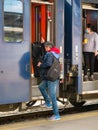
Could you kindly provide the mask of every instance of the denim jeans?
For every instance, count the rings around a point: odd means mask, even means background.
[[[59,80],[53,81],[44,80],[39,84],[39,88],[41,92],[41,93],[44,98],[46,104],[50,104],[52,102],[53,111],[54,115],[60,116],[59,115],[59,113],[57,103],[56,94],[56,90],[58,86]]]

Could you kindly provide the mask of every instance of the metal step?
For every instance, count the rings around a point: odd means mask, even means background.
[[[38,97],[42,96],[40,91],[38,87],[38,85],[33,85],[32,88],[32,97]],[[58,86],[57,93],[57,98],[59,95],[59,88]]]
[[[94,80],[96,81],[89,81],[83,82],[83,90],[82,88],[83,92],[86,91],[93,91],[98,90],[98,80]]]
[[[98,72],[95,72],[94,74],[95,80],[98,80]]]
[[[32,88],[32,97],[37,97],[41,96],[40,89],[39,91],[38,85],[33,85]]]
[[[82,91],[83,89],[82,94],[84,99],[93,99],[98,98],[98,80],[96,80],[94,81],[89,81],[83,82],[83,86]],[[95,76],[95,79],[97,79],[98,77],[98,72]]]
[[[32,79],[31,77],[31,85],[37,85],[38,83],[37,78],[33,77]]]

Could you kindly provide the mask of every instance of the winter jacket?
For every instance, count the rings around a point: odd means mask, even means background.
[[[98,34],[94,32],[95,33],[89,34],[85,33],[84,38],[86,38],[88,42],[85,44],[83,44],[83,52],[97,52],[98,50]]]
[[[42,80],[47,80],[46,75],[47,75],[47,72],[49,68],[50,68],[53,62],[53,59],[54,57],[53,56],[54,55],[57,59],[59,59],[60,53],[59,49],[55,47],[53,48],[50,51],[46,52],[46,54],[44,56],[42,61],[42,64],[40,65],[40,77]],[[54,54],[52,55],[52,54]],[[52,53],[52,54],[51,53]]]

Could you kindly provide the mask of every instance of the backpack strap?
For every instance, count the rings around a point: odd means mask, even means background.
[[[59,61],[59,59],[54,56],[52,52],[50,52],[50,53],[53,58],[53,61],[55,59]]]

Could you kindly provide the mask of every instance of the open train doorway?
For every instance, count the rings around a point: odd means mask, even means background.
[[[39,51],[36,52],[40,54],[36,54],[35,55],[33,51],[33,53],[36,57],[38,55],[38,58],[43,53],[45,52],[41,52],[40,48],[41,46],[42,44],[43,43],[47,41],[53,41],[54,37],[53,34],[54,30],[53,25],[53,2],[48,1],[50,0],[44,1],[35,1],[31,0],[31,43],[33,47],[33,44],[38,44],[35,46],[38,46],[39,44],[40,47],[38,47]],[[32,64],[32,78],[33,76],[38,77],[38,71],[37,73],[35,69],[37,68],[34,68],[34,64]],[[44,50],[45,49],[41,50],[44,51]]]
[[[84,39],[84,35],[86,28],[87,24],[91,24],[93,27],[93,31],[97,33],[98,35],[98,4],[86,3],[82,3],[82,15],[83,13],[82,17],[83,33],[83,41]],[[97,95],[98,97],[98,86],[97,88],[98,80],[98,54],[96,57],[95,55],[94,70],[94,81],[91,81],[89,80],[85,82],[83,82],[83,93],[85,96],[88,92],[89,93],[88,97],[93,97],[90,95],[94,94],[93,98],[94,97],[96,98]],[[90,72],[90,71],[88,68],[88,75]],[[83,66],[84,64],[84,58],[83,60]],[[91,65],[89,63],[89,66],[88,67]],[[84,66],[83,69],[84,71]]]
[[[98,35],[98,7],[97,6],[93,4],[94,5],[90,4],[83,4],[83,35],[84,35],[86,27],[86,25],[90,23],[94,28],[93,27],[94,33],[95,31]],[[98,72],[98,68],[97,65],[98,67],[97,59],[98,59],[96,56],[95,58],[95,62],[94,71],[97,72]]]
[[[53,0],[31,0],[31,20],[30,24],[31,28],[31,100],[35,100],[37,101],[41,96],[41,94],[38,88],[38,85],[40,81],[40,71],[38,66],[37,68],[37,64],[40,59],[41,61],[41,59],[45,52],[44,45],[44,43],[48,41],[52,41],[53,43],[54,39],[54,5]],[[31,101],[30,103],[32,104],[33,102]]]

